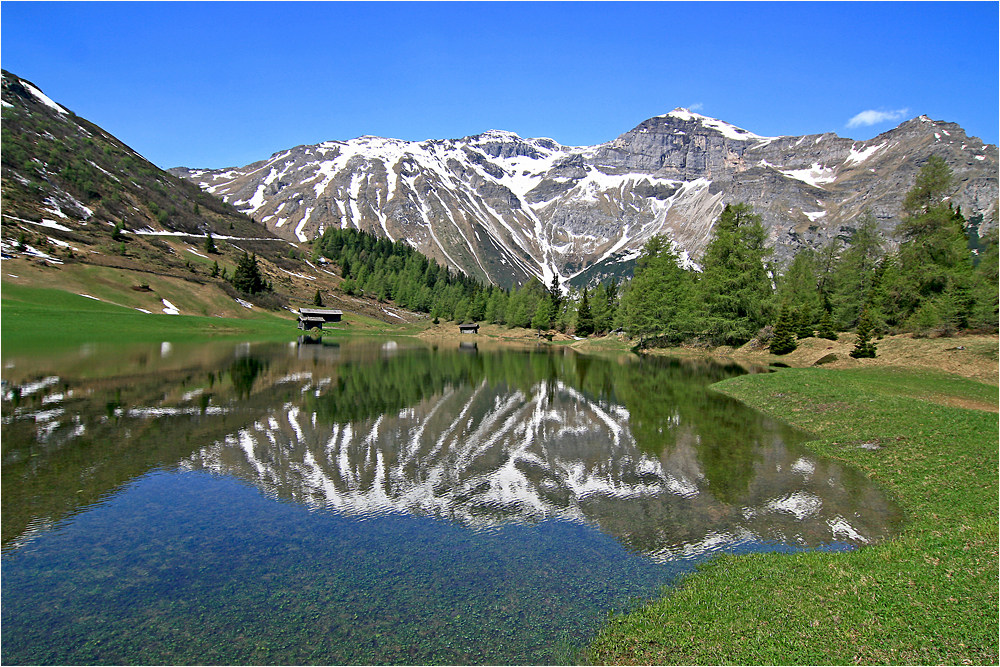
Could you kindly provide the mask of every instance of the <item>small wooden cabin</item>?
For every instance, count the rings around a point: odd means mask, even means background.
[[[477,334],[479,329],[479,323],[470,323],[468,324],[459,324],[460,334]]]
[[[299,308],[298,328],[304,330],[309,330],[313,328],[317,328],[322,329],[325,323],[337,322],[341,322],[342,318],[342,310],[311,308]]]

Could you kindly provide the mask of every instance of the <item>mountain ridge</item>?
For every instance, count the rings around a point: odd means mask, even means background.
[[[163,230],[200,236],[238,230],[240,236],[305,243],[334,227],[356,228],[394,240],[403,240],[430,258],[482,281],[513,288],[535,277],[550,285],[553,279],[579,286],[630,274],[644,243],[657,233],[669,237],[685,265],[696,267],[720,212],[727,203],[746,202],[761,216],[778,268],[802,248],[818,248],[834,239],[849,243],[860,215],[871,212],[891,249],[905,194],[930,156],[940,155],[955,174],[957,186],[952,202],[961,207],[973,233],[997,227],[997,147],[968,136],[959,125],[919,116],[864,142],[832,134],[767,137],[682,108],[648,119],[610,141],[593,146],[563,146],[551,138],[523,138],[511,131],[493,129],[466,137],[415,142],[369,135],[286,149],[247,166],[210,170],[179,168],[164,173],[119,140],[45,96],[35,85],[4,71],[4,222],[32,225],[58,224],[89,235],[121,225],[124,234]]]
[[[514,132],[493,129],[458,139],[411,141],[371,136],[293,147],[243,167],[209,170],[178,168],[169,170],[243,210],[281,237],[305,242],[333,226],[360,228],[394,240],[405,239],[428,256],[484,280],[511,287],[535,276],[547,283],[558,273],[560,280],[584,285],[612,275],[627,275],[644,242],[655,234],[665,234],[675,243],[684,261],[694,265],[711,236],[712,225],[726,203],[749,202],[762,217],[777,262],[787,261],[799,248],[821,246],[835,236],[849,241],[854,219],[869,210],[888,239],[901,216],[901,198],[930,154],[942,155],[954,171],[960,186],[953,199],[979,231],[995,224],[997,193],[997,148],[968,135],[958,125],[919,116],[864,142],[840,137],[835,134],[766,137],[680,107],[647,120],[610,141],[593,146],[563,146],[551,138],[523,138]]]

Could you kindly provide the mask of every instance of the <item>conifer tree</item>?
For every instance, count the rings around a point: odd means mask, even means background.
[[[219,276],[220,272],[219,266],[217,260],[213,261],[213,266],[209,275],[214,278]]]
[[[266,287],[257,262],[256,254],[249,256],[244,252],[238,263],[233,275],[232,283],[234,287],[242,292],[249,294],[256,294],[263,291]]]
[[[916,182],[904,201],[904,210],[908,215],[895,229],[903,240],[897,253],[898,261],[886,271],[880,286],[882,313],[870,312],[869,317],[883,315],[886,323],[911,330],[930,329],[953,330],[967,327],[971,316],[977,309],[972,288],[975,281],[964,216],[947,199],[952,192],[954,180],[951,170],[941,158],[932,156],[918,175]]]
[[[795,311],[795,334],[798,339],[813,337],[815,334],[812,321],[812,313],[808,304],[805,304]]]
[[[817,253],[812,249],[807,247],[799,250],[777,281],[776,302],[788,304],[791,308],[801,308],[806,307],[812,312],[816,312],[822,305],[822,297],[819,287],[820,262]]]
[[[639,338],[639,346],[643,347],[645,338],[653,336],[666,336],[673,339],[679,339],[693,330],[693,277],[678,265],[678,258],[669,240],[662,236],[654,236],[645,245],[637,262],[634,276],[621,296],[620,317],[621,326],[632,336]]]
[[[582,299],[577,313],[576,330],[576,335],[583,337],[591,335],[594,331],[594,324],[588,294],[588,290],[585,288],[582,295]]]
[[[533,316],[531,324],[532,328],[537,330],[540,334],[543,329],[548,329],[550,325],[551,320],[552,304],[551,297],[548,296],[539,300],[536,310]]]
[[[469,319],[474,322],[482,321],[485,317],[486,305],[487,307],[488,294],[486,289],[477,289],[475,295],[470,304],[468,315]]]
[[[561,288],[558,274],[554,274],[551,281],[548,291],[552,302],[552,309],[554,313],[560,308],[562,299],[562,290]]]
[[[765,261],[771,251],[765,246],[766,234],[759,215],[754,213],[751,206],[741,203],[727,205],[717,221],[703,258],[703,268],[698,290],[702,306],[703,329],[719,344],[739,345],[751,339],[770,318],[772,290],[771,276]]]
[[[969,317],[970,328],[996,333],[1000,322],[1000,292],[997,287],[1000,282],[1000,261],[998,261],[998,238],[997,227],[993,226],[981,239],[978,257],[980,261],[975,268],[970,291],[970,295],[974,304]],[[993,206],[994,224],[996,224],[997,207]]]
[[[787,354],[793,351],[797,348],[797,343],[795,337],[795,325],[793,312],[787,305],[783,305],[780,311],[779,317],[774,329],[774,335],[770,342],[770,350],[772,354],[779,355]]]
[[[817,286],[820,296],[821,306],[826,310],[831,311],[836,287],[836,271],[838,258],[841,250],[841,242],[839,238],[833,236],[819,251],[816,256],[816,276]]]
[[[819,324],[818,333],[817,331],[818,337],[829,340],[837,340],[838,336],[833,327],[830,311],[824,310]]]
[[[457,323],[465,323],[468,319],[469,302],[467,298],[462,298],[455,305],[451,319]]]
[[[487,301],[483,319],[489,323],[499,323],[498,313],[499,299],[497,291],[492,287]]]
[[[204,244],[204,250],[209,254],[218,254],[211,232],[208,232]]]
[[[613,328],[613,324],[618,304],[618,279],[613,277],[610,281],[599,284],[595,289],[590,302],[593,316],[595,333],[603,333],[609,331]]]
[[[874,358],[876,355],[876,343],[872,340],[873,336],[872,324],[866,308],[862,311],[856,333],[858,338],[854,348],[849,355],[854,358]]]
[[[879,264],[882,257],[882,239],[877,227],[877,221],[871,212],[865,211],[856,222],[857,227],[852,234],[848,246],[843,252],[835,267],[830,293],[832,315],[838,326],[844,329],[849,329],[857,323],[863,304],[873,305],[873,292],[877,286]],[[873,315],[870,308],[869,315]]]
[[[911,219],[916,218],[938,206],[950,195],[953,187],[954,179],[952,171],[943,158],[936,155],[931,155],[918,174],[914,186],[907,192],[903,204],[903,210]]]
[[[313,301],[313,305],[317,307],[323,307],[323,302],[320,290],[317,288]]]

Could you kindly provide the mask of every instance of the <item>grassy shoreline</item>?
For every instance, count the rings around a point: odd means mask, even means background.
[[[297,329],[296,321],[291,313],[276,314],[258,309],[248,312],[246,318],[218,317],[194,315],[175,315],[141,312],[136,309],[61,290],[4,284],[2,303],[2,346],[5,354],[41,354],[93,342],[119,344],[143,343],[167,341],[178,343],[229,339],[250,340],[294,340],[304,332]],[[346,313],[342,323],[326,327],[323,336],[332,337],[356,334],[378,334],[403,329],[354,313]]]
[[[630,614],[614,617],[589,647],[589,661],[605,664],[997,664],[998,654],[998,482],[997,416],[991,412],[951,407],[922,399],[912,388],[923,386],[939,395],[943,390],[960,400],[997,405],[997,388],[933,371],[874,368],[838,370],[807,368],[738,377],[718,384],[715,389],[818,436],[808,446],[818,454],[840,460],[861,469],[903,504],[909,524],[898,538],[846,554],[810,553],[788,555],[724,556],[711,561],[661,597]]]

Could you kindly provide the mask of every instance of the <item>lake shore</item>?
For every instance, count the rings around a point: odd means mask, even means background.
[[[790,555],[721,556],[633,613],[613,617],[587,650],[586,661],[599,664],[996,664],[998,658],[997,445],[998,336],[990,334],[921,339],[908,334],[881,338],[876,359],[851,359],[856,336],[842,333],[837,341],[805,338],[794,352],[779,357],[749,344],[740,348],[660,348],[649,354],[687,358],[708,358],[752,367],[785,366],[779,373],[751,374],[717,384],[714,388],[818,437],[806,445],[819,455],[838,459],[863,471],[905,506],[908,525],[899,538],[844,554],[813,552]],[[629,351],[631,342],[615,336],[580,341],[556,334],[551,342],[530,331],[497,328],[474,340],[566,345],[584,352]],[[421,333],[421,338],[449,343],[473,338],[443,329]]]
[[[850,357],[857,338],[854,333],[840,333],[836,342],[816,337],[799,340],[797,349],[786,355],[773,355],[765,348],[756,348],[752,342],[737,349],[726,347],[710,349],[700,348],[658,348],[649,353],[672,356],[703,355],[755,365],[801,368],[821,366],[828,369],[849,369],[898,367],[916,370],[936,370],[969,378],[987,384],[998,385],[998,350],[1000,339],[996,334],[969,334],[950,337],[916,337],[911,334],[900,334],[877,339],[877,357],[869,359],[857,359]]]
[[[838,459],[863,471],[906,507],[910,523],[899,538],[845,554],[811,553],[717,558],[662,597],[627,615],[614,617],[588,648],[589,661],[612,664],[683,664],[902,663],[995,664],[997,660],[997,492],[997,335],[931,339],[892,335],[879,341],[876,359],[850,359],[854,336],[842,333],[838,342],[806,338],[793,353],[780,357],[746,346],[738,349],[664,348],[650,354],[711,359],[752,367],[789,366],[780,372],[750,374],[714,385],[715,389],[816,436],[808,446],[819,455]],[[46,340],[104,338],[146,339],[219,337],[295,339],[293,322],[278,319],[242,320],[123,314],[120,309],[72,294],[42,309],[41,299],[5,290],[5,352],[29,341],[44,348]],[[453,346],[474,341],[479,346],[567,346],[585,353],[628,353],[632,342],[615,336],[583,340],[557,333],[540,338],[535,331],[483,324],[478,335],[460,334],[455,323],[395,325],[349,317],[330,337],[354,334],[415,336],[427,344]],[[65,310],[59,318],[48,310],[55,304]]]
[[[876,340],[877,356],[872,359],[855,359],[849,356],[857,340],[853,333],[840,333],[836,342],[815,337],[798,341],[798,349],[786,355],[775,355],[750,343],[739,348],[725,347],[713,348],[686,346],[647,349],[646,354],[690,358],[712,358],[724,362],[735,362],[749,367],[784,366],[798,368],[821,366],[828,369],[849,369],[898,367],[919,370],[936,370],[969,378],[987,384],[998,385],[998,352],[1000,337],[996,334],[966,334],[949,337],[915,337],[911,334],[899,334]],[[544,332],[540,336],[537,331],[482,323],[478,334],[462,334],[455,323],[443,322],[437,325],[429,324],[415,333],[420,339],[439,344],[457,344],[461,342],[474,342],[565,345],[583,352],[630,351],[635,342],[622,335],[612,334],[584,339],[553,331]]]
[[[854,336],[843,335],[836,343],[810,338],[794,353],[781,357],[749,349],[713,351],[716,358],[766,365],[778,361],[790,367],[777,373],[745,375],[713,386],[755,408],[818,436],[806,445],[821,456],[836,458],[861,470],[903,504],[909,519],[902,536],[843,555],[813,552],[790,555],[722,556],[633,613],[614,617],[587,650],[590,662],[605,664],[996,664],[998,656],[997,407],[997,337],[988,335],[924,340],[902,335],[879,340],[879,357],[857,361],[848,356]],[[678,356],[706,355],[706,351],[671,349],[655,352]],[[837,354],[833,363],[813,366],[825,354]]]

